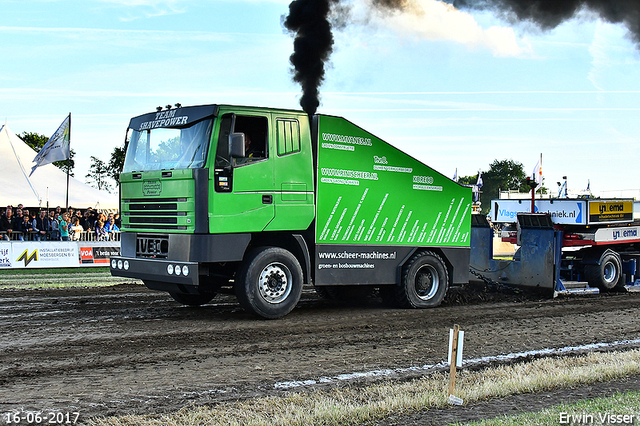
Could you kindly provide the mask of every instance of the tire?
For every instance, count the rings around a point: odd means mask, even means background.
[[[267,319],[281,318],[290,312],[297,304],[301,295],[303,283],[303,273],[300,264],[295,256],[287,250],[277,247],[261,247],[250,252],[239,272],[235,288],[237,298],[244,309],[254,314]]]
[[[400,286],[394,286],[396,303],[399,307],[410,308],[431,308],[440,305],[444,298],[447,292],[449,279],[447,269],[441,257],[435,253],[428,251],[423,251],[415,254],[407,264],[403,268],[402,280]]]
[[[621,278],[622,264],[621,260],[618,254],[610,250],[606,250],[601,256],[597,264],[588,264],[584,266],[584,271],[585,277],[590,286],[597,287],[604,291],[612,290],[617,286]]]
[[[216,293],[193,294],[189,294],[173,292],[170,292],[170,294],[175,301],[181,304],[191,306],[200,306],[205,304],[211,301],[215,297]]]

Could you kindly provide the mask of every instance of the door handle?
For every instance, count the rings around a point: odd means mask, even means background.
[[[262,198],[262,203],[265,204],[272,204],[273,202],[273,196],[271,195],[263,195]]]

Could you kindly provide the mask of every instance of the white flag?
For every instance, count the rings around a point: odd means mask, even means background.
[[[71,115],[69,115],[63,122],[56,131],[49,139],[33,160],[36,164],[33,166],[30,177],[37,168],[37,167],[51,163],[56,161],[60,161],[68,159],[70,154],[70,125]]]
[[[561,186],[560,186],[558,194],[558,198],[568,198],[567,187],[567,181],[565,180]]]
[[[534,168],[532,178],[537,185],[542,185],[542,155],[541,153],[540,158],[540,159]]]

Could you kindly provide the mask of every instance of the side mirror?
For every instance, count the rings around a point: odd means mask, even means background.
[[[232,133],[229,137],[229,152],[231,157],[245,157],[245,133]]]

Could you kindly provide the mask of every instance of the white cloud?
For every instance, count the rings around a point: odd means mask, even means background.
[[[592,62],[593,67],[588,74],[588,79],[596,89],[603,90],[602,83],[603,74],[610,65],[610,60],[608,52],[610,46],[604,33],[606,32],[604,28],[605,24],[598,20],[593,41],[588,50],[593,59]]]
[[[387,14],[381,13],[374,13],[372,19],[377,24],[391,29],[399,33],[434,41],[440,40],[457,42],[473,48],[484,47],[490,49],[497,57],[518,56],[529,53],[530,47],[520,45],[513,29],[509,27],[495,26],[485,29],[481,27],[471,14],[458,10],[453,6],[442,1],[432,0],[408,0],[408,4],[403,11],[392,11]],[[369,9],[373,8],[369,0],[363,0]]]

